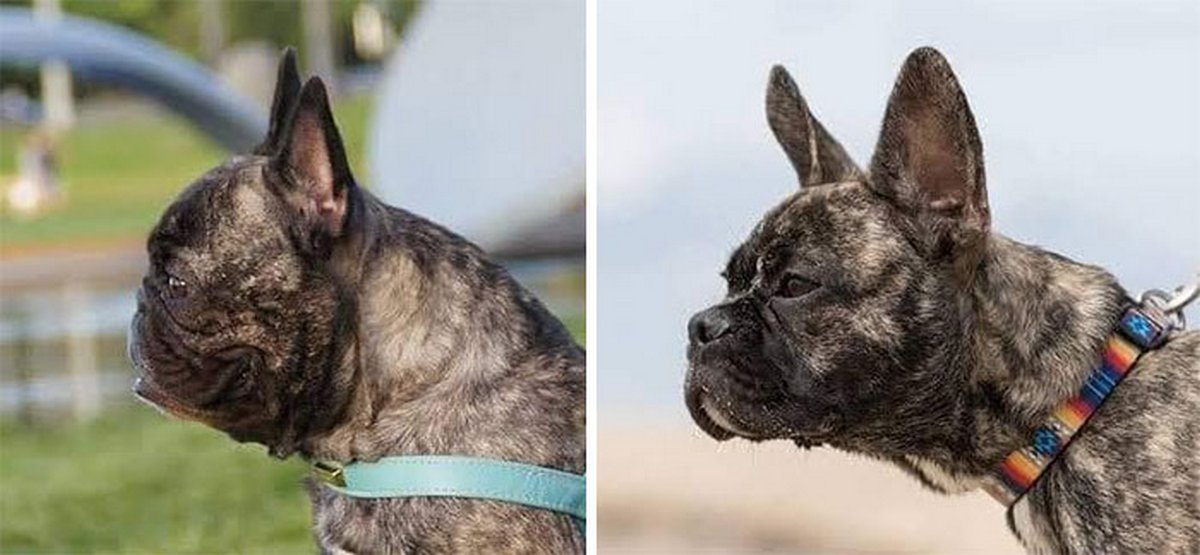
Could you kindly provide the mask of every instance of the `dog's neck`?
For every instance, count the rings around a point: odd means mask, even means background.
[[[339,461],[373,460],[386,455],[455,454],[517,459],[533,463],[564,465],[558,454],[548,453],[559,440],[544,433],[548,428],[557,432],[572,427],[573,405],[578,405],[581,439],[583,398],[573,398],[571,380],[579,379],[581,393],[583,374],[563,370],[563,365],[581,364],[582,354],[560,325],[501,268],[487,261],[480,251],[442,229],[406,213],[396,212],[377,220],[379,226],[364,246],[375,251],[362,257],[367,262],[358,285],[356,343],[347,358],[343,371],[352,375],[354,392],[345,409],[342,423],[308,441],[302,452],[310,458]],[[526,399],[537,405],[536,395],[551,396],[541,415],[532,407],[512,406],[512,399]],[[505,451],[523,442],[526,453]],[[503,434],[505,441],[496,441],[487,434]]]
[[[1113,331],[1126,298],[1126,293],[1113,276],[1101,268],[1077,263],[1052,253],[998,236],[992,236],[989,252],[974,285],[973,295],[978,325],[973,335],[978,362],[975,378],[999,386],[1016,421],[1031,427],[1041,423],[1047,413],[1076,392],[1098,361],[1106,339]]]
[[[1127,295],[1111,274],[1099,268],[1070,261],[1058,255],[993,234],[972,283],[970,296],[961,297],[960,316],[963,323],[959,345],[954,346],[968,382],[960,386],[969,393],[961,399],[964,416],[960,437],[973,447],[967,454],[939,448],[903,458],[930,485],[950,492],[975,488],[978,478],[990,472],[1004,456],[1028,442],[1034,430],[1056,407],[1077,392],[1098,361],[1106,338],[1112,333]]]

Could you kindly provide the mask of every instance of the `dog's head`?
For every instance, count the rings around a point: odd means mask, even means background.
[[[823,443],[876,454],[901,453],[922,427],[934,430],[955,414],[950,390],[962,381],[950,364],[941,373],[926,371],[924,361],[957,355],[943,352],[961,335],[957,304],[987,242],[989,223],[981,146],[969,106],[946,60],[932,48],[914,51],[904,64],[891,95],[869,173],[861,171],[812,114],[786,70],[776,66],[769,80],[766,102],[769,124],[799,176],[800,190],[767,213],[750,236],[732,255],[723,274],[728,286],[725,300],[695,315],[689,323],[689,371],[685,385],[687,403],[696,424],[718,440],[738,436],[756,440],[788,438],[803,446]]]
[[[320,78],[312,78],[301,87],[293,50],[287,50],[281,62],[267,139],[249,155],[237,156],[200,177],[171,204],[148,238],[149,268],[138,294],[138,308],[130,329],[129,355],[140,373],[134,387],[136,395],[168,412],[221,429],[236,439],[264,443],[278,456],[290,453],[297,438],[336,417],[338,389],[329,385],[338,379],[342,350],[335,339],[346,331],[349,302],[329,264],[350,234],[355,186]]]

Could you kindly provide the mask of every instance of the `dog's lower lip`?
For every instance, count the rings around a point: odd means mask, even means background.
[[[161,391],[147,375],[136,377],[131,390],[138,399],[165,414],[178,418],[189,420],[204,421],[203,415],[178,403]]]
[[[719,441],[723,441],[734,437],[732,433],[721,427],[713,421],[702,407],[702,399],[704,396],[701,389],[689,383],[685,388],[685,402],[694,421],[699,428],[713,438]]]
[[[143,375],[136,378],[131,389],[135,396],[140,400],[155,407],[160,410],[164,409],[160,396],[155,393],[155,387],[145,375]]]
[[[740,426],[716,407],[711,397],[706,396],[701,399],[701,409],[712,422],[727,432],[750,439],[757,438],[756,434]]]

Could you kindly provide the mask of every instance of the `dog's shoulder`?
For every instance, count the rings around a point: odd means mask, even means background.
[[[1200,329],[1177,333],[1166,343],[1160,347],[1145,353],[1137,362],[1126,379],[1129,383],[1120,385],[1114,395],[1128,396],[1135,406],[1129,407],[1130,414],[1124,416],[1135,417],[1136,404],[1143,404],[1150,417],[1196,421],[1194,416],[1200,408]],[[1118,408],[1132,403],[1122,401]],[[1183,423],[1163,422],[1169,426]]]
[[[1157,368],[1161,367],[1160,371],[1171,372],[1181,372],[1185,378],[1188,374],[1196,381],[1200,381],[1200,330],[1189,330],[1176,333],[1170,340],[1159,348],[1145,354],[1139,364]]]
[[[1200,506],[1195,495],[1200,489],[1200,419],[1195,418],[1200,408],[1200,330],[1176,334],[1167,344],[1142,356],[1125,379],[1078,434],[1056,464],[1052,465],[1010,515],[1010,524],[1027,546],[1066,551],[1059,543],[1065,541],[1081,552],[1192,552],[1200,542]],[[1123,523],[1121,529],[1099,529],[1093,525],[1100,514],[1109,521]],[[1129,492],[1143,492],[1148,495],[1143,502],[1130,503]]]
[[[1200,409],[1200,329],[1176,334],[1165,344],[1142,355],[1096,416],[1095,423],[1102,434],[1110,429],[1121,436],[1136,449],[1136,443],[1144,443],[1148,447],[1165,447],[1165,445],[1152,445],[1154,438],[1166,433],[1173,437],[1171,444],[1181,448],[1180,441],[1190,441],[1194,447],[1200,437],[1194,437],[1200,430],[1200,421],[1195,416]],[[1200,459],[1200,452],[1190,448],[1190,453],[1180,453],[1184,459]]]

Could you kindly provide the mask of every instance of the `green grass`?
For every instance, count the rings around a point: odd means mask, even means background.
[[[563,322],[569,331],[582,346],[586,341],[586,320],[584,314],[580,314],[563,318]]]
[[[269,458],[261,447],[236,444],[222,434],[200,425],[169,419],[144,406],[113,409],[92,423],[51,428],[0,425],[0,551],[7,553],[147,553],[314,552],[309,529],[309,506],[300,484],[305,468],[299,460],[280,462]]]
[[[114,240],[144,236],[176,193],[228,155],[180,119],[143,116],[79,127],[64,138],[59,155],[61,177],[67,192],[66,203],[32,219],[17,218],[8,213],[0,214],[0,248],[61,243],[83,240]],[[358,97],[339,104],[335,110],[351,161],[360,177],[364,176],[365,134],[371,103],[369,97]],[[15,176],[16,153],[23,131],[10,127],[0,128],[0,173],[6,180]]]
[[[270,458],[262,447],[236,443],[222,433],[198,424],[169,418],[139,404],[122,404],[89,423],[26,426],[0,420],[0,553],[315,553],[310,531],[309,503],[300,483],[307,469],[299,459],[280,461]],[[583,341],[583,315],[565,320],[579,341]]]

